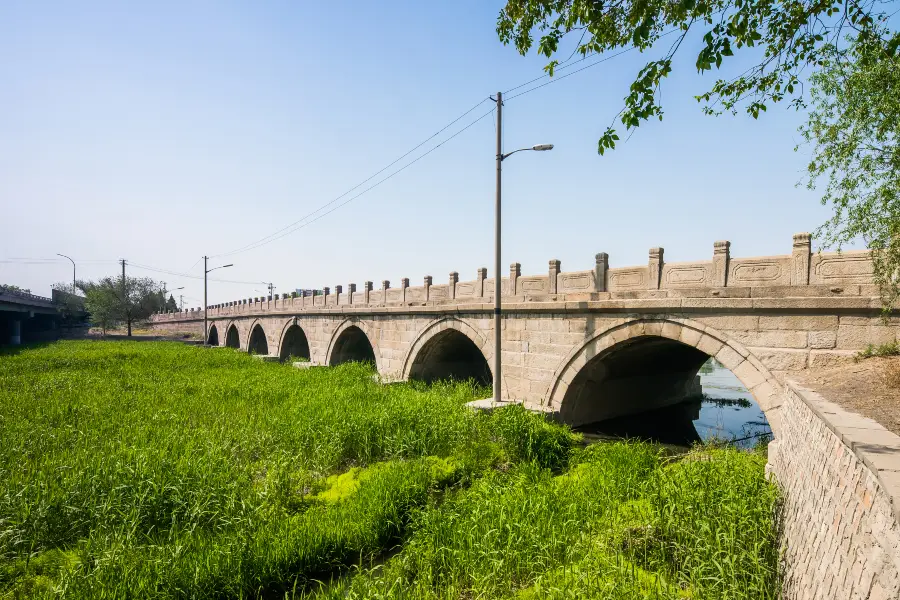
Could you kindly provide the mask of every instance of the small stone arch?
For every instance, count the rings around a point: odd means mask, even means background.
[[[236,323],[233,322],[229,324],[226,330],[225,345],[227,347],[236,349],[240,349],[240,334]]]
[[[219,340],[218,329],[215,323],[211,323],[208,332],[206,343],[212,346],[220,346]]]
[[[280,338],[279,349],[279,357],[283,361],[292,356],[311,360],[311,355],[308,337],[304,329],[300,326],[296,317],[294,317],[283,326]]]
[[[405,357],[402,372],[403,379],[420,379],[428,382],[444,378],[474,379],[486,385],[492,383],[492,370],[493,348],[482,333],[464,321],[457,318],[449,317],[432,322],[419,333]]]
[[[677,346],[685,362],[699,361],[697,367],[709,357],[713,357],[725,366],[746,386],[763,411],[773,431],[777,434],[779,426],[778,409],[782,401],[782,388],[774,377],[748,349],[720,332],[688,319],[652,318],[625,319],[618,324],[597,334],[585,343],[574,349],[561,363],[554,374],[544,404],[564,421],[577,425],[581,418],[575,398],[584,382],[577,379],[589,364],[598,365],[597,360],[604,360],[631,345],[642,343],[668,344],[670,349]]]
[[[269,353],[267,336],[260,320],[257,319],[251,326],[247,344],[247,352],[251,354],[268,355]]]
[[[329,366],[334,366],[346,362],[343,352],[348,349],[343,347],[342,336],[346,340],[345,334],[357,336],[354,331],[348,331],[354,329],[362,333],[372,352],[377,371],[382,372],[380,352],[374,340],[375,338],[371,329],[364,321],[354,318],[349,318],[340,323],[335,329],[331,337],[326,354],[326,359],[325,364]]]

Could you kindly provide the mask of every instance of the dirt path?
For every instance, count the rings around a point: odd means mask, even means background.
[[[894,433],[900,435],[900,357],[876,358],[861,359],[860,362],[827,369],[814,369],[793,377],[806,386],[820,393],[828,400],[873,419]]]

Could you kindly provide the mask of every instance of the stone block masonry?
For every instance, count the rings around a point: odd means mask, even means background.
[[[847,411],[788,380],[781,409],[781,431],[769,448],[769,468],[784,493],[782,542],[785,562],[784,598],[788,600],[884,600],[900,598],[900,438],[869,419]]]

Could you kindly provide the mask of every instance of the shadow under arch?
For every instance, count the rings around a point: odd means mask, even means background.
[[[211,324],[208,332],[207,341],[207,345],[218,346],[219,344],[219,339],[218,330],[215,324]]]
[[[240,339],[238,330],[236,324],[231,324],[228,328],[226,334],[225,342],[225,346],[229,348],[240,349]]]
[[[261,323],[257,322],[251,329],[247,350],[249,354],[268,355],[268,342],[264,331],[262,327]]]
[[[767,369],[744,347],[721,333],[685,319],[677,321],[666,319],[636,319],[625,321],[598,334],[570,354],[555,373],[546,403],[565,423],[576,426],[670,406],[683,401],[700,391],[696,386],[698,370],[710,357],[714,357],[735,375],[751,393],[764,413],[773,431],[777,434],[779,424],[778,411],[781,401],[781,387]]]
[[[291,357],[302,358],[308,360],[311,358],[310,349],[307,336],[302,328],[295,322],[290,322],[283,332],[279,349],[279,358],[283,361]]]
[[[428,383],[444,379],[465,380],[474,379],[478,384],[491,385],[493,377],[488,355],[485,351],[488,342],[479,332],[463,321],[453,318],[446,318],[430,324],[417,338],[411,347],[404,362],[403,373],[404,378],[424,381]]]
[[[374,349],[366,334],[358,327],[353,325],[343,330],[335,341],[331,353],[329,360],[329,366],[335,366],[349,362],[376,363],[376,359]]]

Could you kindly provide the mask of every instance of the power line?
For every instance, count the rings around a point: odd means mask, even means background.
[[[361,192],[313,219],[304,223],[298,225],[286,231],[283,229],[281,234],[256,245],[247,247],[243,251],[257,248],[275,241],[293,233],[313,223],[337,210],[387,181],[427,156],[494,112],[493,108],[470,123],[423,154]]]
[[[373,179],[420,148],[464,118],[489,99],[485,98],[433,134],[402,155],[350,189],[320,207],[281,229],[257,241],[235,250],[213,256],[213,257],[228,256],[264,245],[268,240],[273,241],[281,233],[302,222],[346,196]]]
[[[132,262],[128,264],[134,268],[186,278],[199,280],[203,280],[203,276],[187,274],[136,263]],[[255,281],[245,281],[209,278],[208,281],[248,285],[256,285],[267,282]]]

